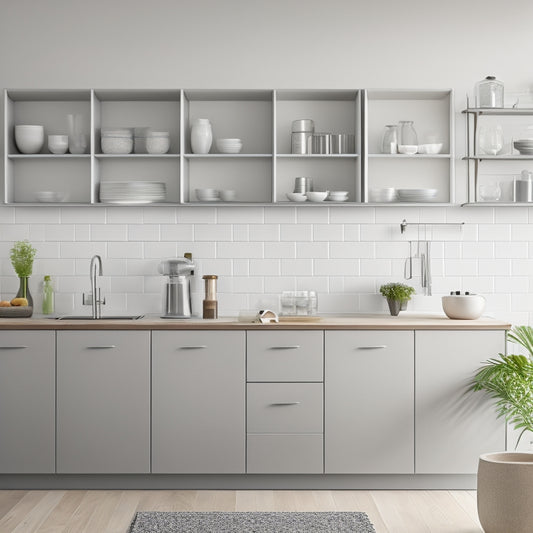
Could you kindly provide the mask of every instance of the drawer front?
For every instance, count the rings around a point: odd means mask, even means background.
[[[248,383],[247,388],[247,433],[323,433],[323,385],[319,383]]]
[[[323,380],[323,331],[308,331],[304,330],[294,331],[250,331],[247,335],[247,380],[261,382],[292,382],[297,381],[318,382]]]
[[[323,434],[291,435],[281,435],[248,435],[247,442],[247,473],[266,474],[302,474],[323,473]]]

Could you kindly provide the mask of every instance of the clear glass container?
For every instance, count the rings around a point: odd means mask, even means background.
[[[54,313],[54,291],[50,275],[45,275],[44,277],[42,293],[42,313],[46,315]]]
[[[399,135],[398,144],[404,146],[418,146],[418,140],[416,131],[414,127],[413,121],[400,121],[399,126]]]
[[[477,82],[475,86],[475,90],[476,106],[480,108],[504,108],[504,84],[493,76],[488,76],[483,80]]]
[[[502,149],[504,144],[503,133],[503,128],[499,125],[489,125],[485,126],[480,126],[478,134],[478,147],[480,152],[489,155],[497,155]]]
[[[391,125],[386,125],[383,133],[381,147],[381,153],[390,154],[397,154],[398,138],[398,125],[393,124]]]

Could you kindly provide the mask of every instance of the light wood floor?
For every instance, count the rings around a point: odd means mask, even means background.
[[[373,523],[377,533],[482,533],[477,519],[475,491],[244,491],[93,491],[71,490],[66,491],[0,491],[0,533],[126,533],[135,512],[143,510],[180,511],[365,511]]]

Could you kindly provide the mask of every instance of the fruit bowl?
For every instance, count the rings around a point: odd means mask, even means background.
[[[10,307],[0,307],[0,318],[27,318],[32,316],[33,312],[33,306],[12,306]]]

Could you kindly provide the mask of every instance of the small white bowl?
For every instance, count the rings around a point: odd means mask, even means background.
[[[418,153],[423,154],[438,154],[442,151],[443,143],[428,143],[426,144],[422,144],[418,146]]]
[[[450,295],[442,297],[442,306],[445,313],[450,319],[461,319],[470,320],[479,318],[482,314],[485,308],[485,298],[480,295]]]
[[[290,193],[286,193],[286,195],[289,200],[293,202],[303,202],[307,201],[307,197],[304,193],[288,192]]]
[[[398,149],[399,153],[409,155],[413,155],[417,153],[418,149],[418,145],[398,145]]]
[[[329,194],[329,191],[310,191],[305,194],[310,202],[320,202],[325,200]]]
[[[219,200],[219,191],[215,189],[210,188],[207,188],[203,189],[195,189],[195,193],[198,200],[201,201],[215,201]]]
[[[44,127],[39,125],[15,125],[15,139],[16,145],[19,151],[24,154],[35,154],[40,152],[44,144]]]
[[[48,148],[51,153],[56,154],[66,154],[68,147],[68,135],[48,135]]]
[[[233,201],[237,198],[236,192],[235,190],[220,190],[219,193],[220,199],[227,202],[229,201]]]

